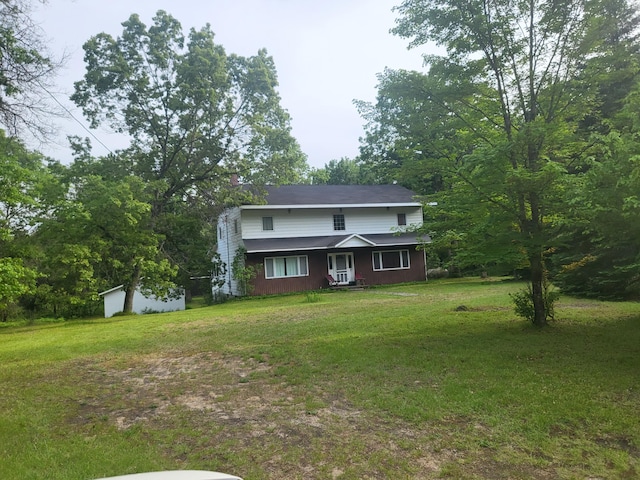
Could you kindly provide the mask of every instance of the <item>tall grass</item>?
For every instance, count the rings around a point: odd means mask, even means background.
[[[0,479],[85,479],[166,468],[190,468],[226,471],[248,479],[276,478],[633,478],[640,473],[640,305],[636,303],[606,303],[562,297],[556,307],[556,321],[547,329],[536,329],[514,315],[508,295],[522,287],[518,283],[449,280],[348,292],[333,292],[244,300],[174,313],[40,324],[0,329],[0,379],[3,407],[0,412]]]

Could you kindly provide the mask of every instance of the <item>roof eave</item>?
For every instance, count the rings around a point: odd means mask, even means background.
[[[105,291],[98,293],[99,296],[102,296],[108,294],[112,292],[123,288],[124,286],[124,284],[120,284],[122,285],[117,286]]]
[[[331,204],[285,204],[281,205],[277,204],[245,205],[238,207],[243,210],[255,210],[278,209],[324,209],[347,208],[368,208],[393,207],[397,208],[404,207],[422,207],[422,204],[418,202],[407,202],[393,203],[367,203],[353,204],[349,203]]]

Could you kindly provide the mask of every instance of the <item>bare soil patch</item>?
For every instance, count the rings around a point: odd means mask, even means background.
[[[187,355],[175,354],[141,356],[128,359],[125,365],[108,362],[79,365],[76,379],[87,384],[88,397],[81,400],[76,416],[68,421],[83,429],[97,422],[105,422],[120,430],[143,429],[152,442],[163,444],[165,453],[178,466],[210,466],[231,465],[226,470],[249,478],[307,479],[334,478],[388,478],[390,472],[402,472],[399,478],[429,479],[460,475],[465,478],[551,478],[548,471],[504,465],[491,459],[489,450],[486,457],[455,449],[454,435],[469,428],[480,432],[484,427],[470,424],[463,419],[453,419],[445,424],[413,424],[359,410],[339,392],[326,388],[293,385],[278,376],[270,362],[206,353]]]

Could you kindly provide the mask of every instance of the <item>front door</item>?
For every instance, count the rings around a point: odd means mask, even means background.
[[[345,285],[355,280],[355,273],[353,257],[353,253],[335,253],[331,254],[328,254],[328,273],[336,280],[338,284]]]

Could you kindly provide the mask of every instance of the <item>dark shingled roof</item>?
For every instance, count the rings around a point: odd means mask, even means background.
[[[351,234],[347,235],[307,237],[287,238],[257,239],[245,239],[244,243],[248,253],[298,251],[331,249],[334,248],[343,241],[354,235]],[[421,237],[417,234],[412,232],[398,234],[394,233],[382,234],[358,234],[358,236],[370,242],[372,247],[382,247],[416,245],[425,242],[430,242],[430,237]]]
[[[266,186],[266,205],[342,205],[372,203],[377,204],[405,204],[409,203],[420,204],[414,199],[415,193],[399,185],[284,185],[280,186]]]

